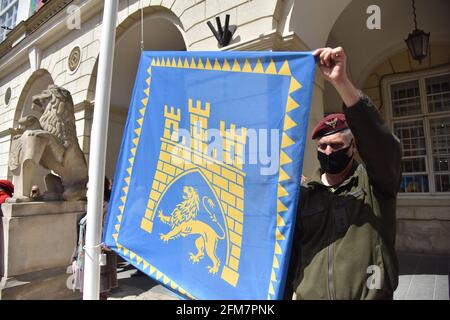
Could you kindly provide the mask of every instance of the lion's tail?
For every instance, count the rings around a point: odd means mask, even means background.
[[[205,209],[209,215],[213,222],[215,222],[220,229],[222,233],[222,236],[219,236],[220,241],[221,240],[225,238],[225,232],[223,228],[219,222],[218,222],[216,217],[214,213],[213,213],[209,210],[207,205],[205,202],[205,200],[209,200],[208,202],[211,207],[213,206],[213,204],[211,200],[206,196],[203,196],[202,201],[202,203]]]

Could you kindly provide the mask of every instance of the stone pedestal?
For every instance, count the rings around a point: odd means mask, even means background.
[[[52,202],[8,203],[2,204],[1,208],[3,213],[0,230],[0,274],[2,278],[0,284],[0,299],[73,299],[80,298],[79,292],[72,292],[67,285],[71,276],[69,268],[70,259],[76,244],[77,234],[77,219],[86,212],[86,202],[79,201],[77,202]]]

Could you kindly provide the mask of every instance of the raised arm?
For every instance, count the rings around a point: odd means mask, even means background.
[[[399,187],[401,176],[401,149],[399,140],[392,133],[369,98],[356,88],[350,80],[347,74],[347,57],[342,47],[336,48],[324,48],[318,49],[313,53],[318,60],[318,65],[325,79],[331,83],[337,91],[345,104],[344,111],[348,124],[355,138],[355,142],[359,153],[363,161],[365,162],[369,177],[375,186],[381,191],[390,195],[395,196]]]

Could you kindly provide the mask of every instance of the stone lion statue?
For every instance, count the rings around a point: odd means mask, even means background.
[[[32,184],[32,178],[39,165],[53,172],[45,177],[47,192],[42,195],[42,200],[57,200],[74,201],[86,198],[86,185],[88,178],[88,172],[86,160],[78,142],[76,132],[73,101],[69,91],[56,85],[50,85],[47,89],[32,98],[32,109],[41,114],[40,118],[29,116],[19,119],[19,128],[11,130],[14,135],[9,163],[9,167],[15,177],[15,192],[11,202],[32,201],[29,197]]]
[[[219,241],[225,239],[226,235],[225,231],[221,225],[217,220],[215,214],[210,211],[208,207],[214,208],[214,204],[212,200],[205,195],[200,202],[200,198],[196,189],[191,186],[184,186],[183,191],[183,201],[177,205],[169,216],[165,216],[162,210],[159,210],[158,216],[161,222],[170,226],[171,230],[165,234],[160,233],[160,239],[165,243],[180,236],[185,237],[189,235],[199,235],[195,241],[196,253],[191,252],[188,257],[193,264],[198,263],[205,256],[205,250],[213,265],[207,267],[210,274],[216,274],[220,266],[220,261],[216,253],[217,246]],[[197,216],[202,206],[199,204],[202,204],[212,221],[217,225],[221,232],[221,236],[209,225],[204,222],[197,219]]]

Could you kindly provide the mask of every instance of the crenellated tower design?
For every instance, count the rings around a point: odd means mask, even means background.
[[[166,106],[164,108],[164,130],[159,157],[145,214],[141,221],[141,229],[152,234],[155,216],[160,202],[171,185],[180,178],[191,173],[197,172],[202,176],[216,198],[224,218],[227,246],[227,255],[221,271],[221,278],[232,286],[236,286],[239,279],[239,263],[241,255],[244,214],[244,182],[245,174],[243,168],[244,153],[246,142],[246,128],[237,129],[235,124],[231,124],[227,129],[224,121],[220,121],[221,150],[212,149],[212,155],[208,150],[208,121],[210,117],[211,107],[209,102],[202,103],[198,100],[188,99],[189,125],[189,136],[181,135],[180,128],[181,110]]]

